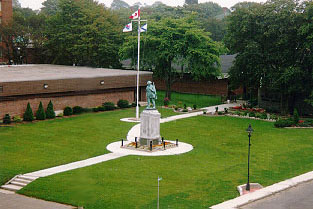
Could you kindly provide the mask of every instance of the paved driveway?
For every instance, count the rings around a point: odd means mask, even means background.
[[[303,183],[295,187],[290,188],[284,191],[280,192],[268,197],[249,204],[240,208],[241,209],[313,209],[313,181],[309,181],[311,182]]]

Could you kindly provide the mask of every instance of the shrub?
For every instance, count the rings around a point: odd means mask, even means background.
[[[257,112],[256,114],[255,112],[255,117],[257,118],[261,118],[262,114]]]
[[[98,106],[97,109],[98,107],[98,111],[105,111],[105,107],[103,106]]]
[[[99,112],[99,109],[96,107],[91,109],[93,110],[91,111],[95,112]]]
[[[164,105],[164,106],[168,106],[169,105],[169,101],[170,101],[168,97],[165,97],[163,101]]]
[[[270,117],[270,119],[275,120],[279,119],[278,118],[277,115],[273,114],[271,114]]]
[[[36,119],[39,120],[45,120],[46,119],[46,115],[43,107],[42,102],[40,102],[38,109],[36,113]]]
[[[53,105],[51,99],[47,107],[46,114],[46,118],[51,119],[55,118],[57,116],[55,114]]]
[[[254,112],[250,112],[249,115],[249,117],[255,117],[255,113]]]
[[[118,107],[121,108],[128,108],[129,106],[129,102],[126,100],[119,100],[117,104]]]
[[[27,106],[26,110],[23,116],[23,120],[26,121],[33,121],[34,119],[34,117],[32,109],[30,105],[30,103],[28,103]]]
[[[260,119],[267,119],[267,114],[266,113],[262,113],[260,117]]]
[[[294,109],[293,115],[293,119],[295,124],[298,124],[299,120],[299,115],[297,109]]]
[[[219,115],[223,115],[223,112],[219,111],[218,114]]]
[[[11,118],[9,114],[5,114],[5,116],[3,118],[3,123],[6,124],[10,124],[11,122]]]
[[[13,119],[13,121],[17,123],[22,121],[21,117],[19,116],[14,116]]]
[[[75,115],[80,114],[84,112],[84,109],[80,106],[77,106],[73,107],[72,111],[73,109],[73,114]]]
[[[64,116],[68,116],[73,115],[73,109],[71,107],[67,106],[67,108],[66,106],[63,112]]]
[[[240,115],[240,111],[235,111],[234,114],[236,115]]]
[[[106,112],[107,111],[114,110],[115,108],[115,107],[114,103],[110,102],[107,102],[103,103],[103,106]],[[136,108],[136,103],[133,103],[132,104],[133,107],[133,104],[135,104],[134,108],[135,106]]]
[[[227,113],[228,113],[228,108],[224,108],[224,112]]]
[[[274,124],[274,126],[278,128],[289,127],[293,125],[294,125],[294,121],[291,119],[279,119],[281,120],[277,120]]]
[[[219,106],[215,107],[216,112],[218,112],[218,107]]]
[[[188,110],[187,109],[183,109],[182,113],[183,112],[188,112]]]
[[[92,108],[83,108],[83,112],[87,113],[92,112]]]
[[[195,103],[193,106],[194,111],[195,110],[197,109],[197,105]]]

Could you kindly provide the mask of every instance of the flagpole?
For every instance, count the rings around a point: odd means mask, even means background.
[[[138,51],[137,68],[137,94],[136,111],[136,119],[139,120],[139,75],[140,59],[140,32],[141,34],[140,27],[140,6],[138,10],[139,11],[138,20]]]

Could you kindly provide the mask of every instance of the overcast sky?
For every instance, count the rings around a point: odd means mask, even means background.
[[[21,2],[22,7],[28,7],[36,10],[41,8],[43,6],[40,4],[46,0],[19,0],[20,4]],[[229,8],[239,2],[243,2],[244,0],[211,0],[213,2],[218,3],[220,6]],[[168,5],[172,6],[183,5],[185,1],[186,0],[159,0]],[[131,5],[139,1],[140,2],[144,4],[145,3],[149,5],[153,4],[153,3],[158,0],[123,0],[126,2]],[[113,0],[98,0],[100,3],[104,3],[109,8]],[[260,2],[264,2],[267,0],[246,0],[247,1]],[[207,2],[211,1],[209,0],[199,0],[199,3]]]

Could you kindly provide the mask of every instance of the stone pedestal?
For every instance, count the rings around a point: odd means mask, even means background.
[[[140,118],[140,143],[141,145],[145,145],[149,146],[150,145],[150,141],[152,141],[153,145],[156,145],[161,143],[160,129],[160,120],[161,114],[156,110],[145,110],[141,113]]]

